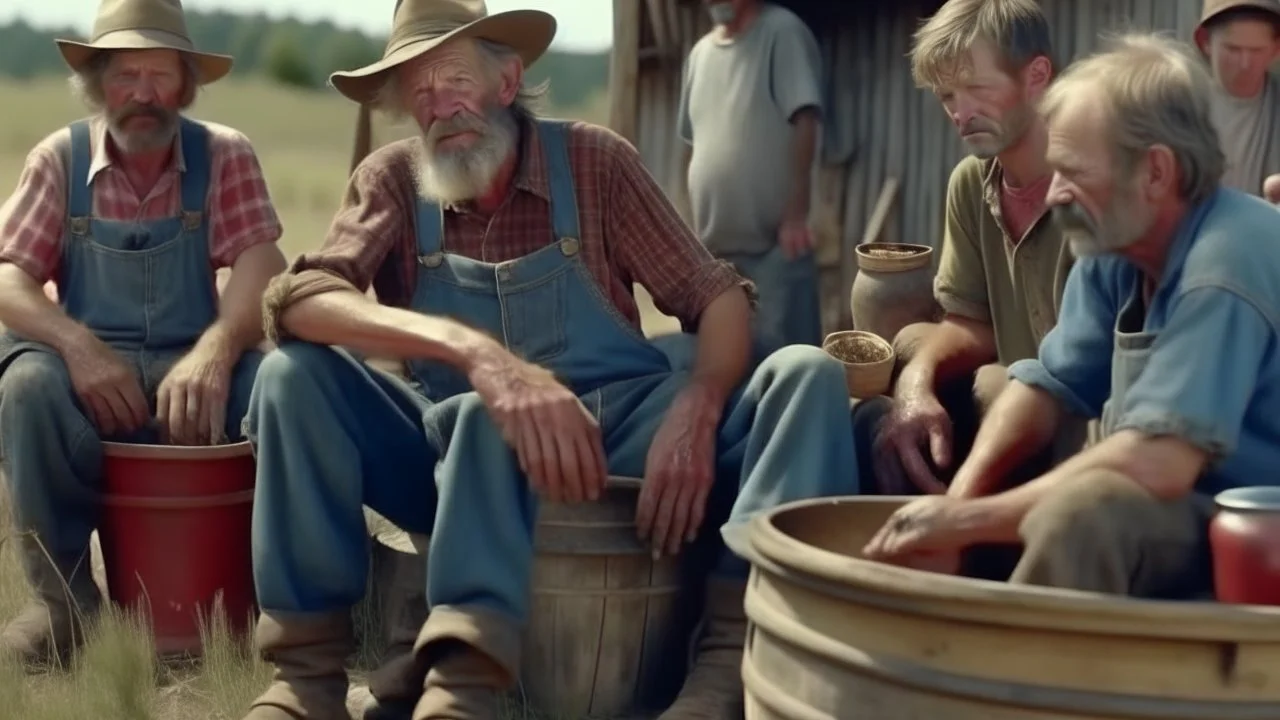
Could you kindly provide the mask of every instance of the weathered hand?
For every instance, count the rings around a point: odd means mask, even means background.
[[[930,494],[946,493],[946,487],[934,474],[924,459],[922,448],[927,444],[935,464],[939,468],[946,468],[951,462],[952,423],[945,409],[933,394],[898,398],[877,429],[872,451],[875,476],[881,493],[888,495],[914,494],[913,489]]]
[[[226,442],[225,421],[231,373],[235,361],[224,352],[198,344],[173,366],[159,385],[157,392],[157,419],[162,441],[178,445],[212,445]]]
[[[779,228],[779,243],[787,257],[793,259],[802,255],[812,249],[813,243],[812,233],[806,218],[786,219]]]
[[[914,565],[919,559],[933,555],[951,555],[963,550],[968,542],[968,529],[965,525],[962,511],[967,501],[944,495],[929,495],[911,501],[897,510],[863,548],[863,555],[868,559]]]
[[[664,551],[675,556],[683,543],[693,541],[703,522],[707,502],[715,477],[717,428],[723,411],[723,403],[704,387],[694,384],[684,389],[673,402],[655,435],[646,458],[645,477],[638,503],[636,522],[640,539],[650,541],[656,558]]]
[[[131,367],[111,348],[95,338],[70,353],[64,358],[74,390],[91,419],[105,438],[121,433],[132,433],[145,425],[149,418],[149,407],[141,386]]]
[[[598,499],[607,478],[607,464],[599,425],[579,399],[547,370],[518,358],[501,348],[497,348],[470,373],[470,381],[492,414],[507,443],[515,449],[521,468],[537,492],[555,502],[578,502]]]

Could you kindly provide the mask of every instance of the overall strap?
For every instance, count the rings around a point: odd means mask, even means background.
[[[186,213],[203,213],[207,203],[211,171],[211,161],[209,145],[209,134],[207,128],[196,122],[182,118],[180,124],[181,145],[185,167],[181,180],[182,210]]]
[[[545,160],[547,164],[551,199],[551,209],[554,240],[569,238],[580,241],[579,218],[574,183],[568,151],[567,134],[567,122],[539,119],[536,124]]]
[[[442,251],[443,219],[443,211],[439,205],[425,200],[420,195],[416,195],[415,232],[419,257],[429,256]]]
[[[67,212],[69,217],[89,217],[92,213],[92,190],[88,183],[89,172],[92,156],[89,120],[85,119],[73,123],[69,126],[71,135],[69,165],[67,176],[68,189]]]

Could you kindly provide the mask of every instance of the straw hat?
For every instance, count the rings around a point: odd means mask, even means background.
[[[1274,14],[1277,20],[1280,21],[1280,0],[1205,0],[1203,5],[1201,18],[1196,28],[1197,32],[1210,20],[1229,11],[1248,9],[1258,10]]]
[[[99,51],[108,50],[172,49],[186,54],[196,61],[201,85],[211,83],[227,75],[234,63],[230,56],[200,52],[195,49],[188,33],[180,0],[102,0],[88,43],[63,39],[54,40],[66,62],[74,71],[82,70]]]
[[[385,82],[390,70],[453,39],[468,37],[487,40],[511,47],[523,60],[525,67],[532,65],[548,48],[556,32],[556,20],[550,14],[535,10],[515,10],[489,15],[484,0],[398,0],[383,59],[359,69],[332,73],[330,83],[343,95],[359,103],[369,103]]]

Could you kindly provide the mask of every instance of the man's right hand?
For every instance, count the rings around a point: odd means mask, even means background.
[[[881,493],[888,495],[914,494],[912,488],[927,494],[944,494],[947,488],[934,474],[925,460],[922,449],[927,446],[936,467],[945,468],[950,465],[952,445],[952,423],[946,411],[934,394],[923,394],[895,398],[892,408],[878,427],[873,445],[873,460],[876,478]]]
[[[103,437],[110,437],[120,433],[131,433],[143,427],[149,420],[150,410],[142,388],[131,367],[111,348],[96,338],[91,338],[75,349],[65,354],[64,359],[75,391],[85,409]]]
[[[507,442],[515,449],[522,470],[538,493],[555,502],[578,502],[598,499],[607,479],[607,464],[599,425],[579,399],[547,370],[517,358],[501,346],[494,346],[468,373],[472,385],[493,415]]]

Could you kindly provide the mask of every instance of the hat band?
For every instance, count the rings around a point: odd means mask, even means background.
[[[390,37],[384,58],[413,43],[435,39],[466,26],[469,22],[424,20],[402,26]]]
[[[128,33],[135,35],[144,35],[174,47],[194,51],[194,45],[188,37],[162,28],[140,27],[132,28],[113,28],[100,33],[91,39],[89,44],[93,45],[106,43],[112,36]]]

